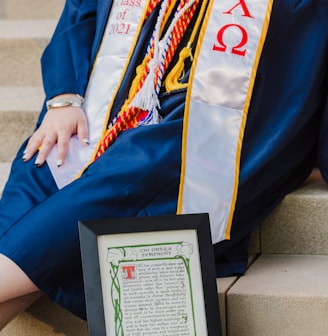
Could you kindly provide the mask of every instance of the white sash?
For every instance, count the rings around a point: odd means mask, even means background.
[[[105,130],[114,98],[124,75],[142,25],[144,16],[144,11],[147,9],[149,1],[145,0],[126,1],[114,0],[102,41],[101,45],[85,95],[85,101],[83,106],[89,122],[89,135],[90,145],[86,147],[82,146],[76,135],[72,138],[69,145],[68,154],[63,165],[59,169],[57,166],[57,146],[54,147],[47,158],[47,162],[58,187],[61,188],[69,183],[90,163],[102,134]]]
[[[208,11],[198,45],[192,70],[190,83],[188,87],[184,126],[181,181],[180,186],[178,213],[200,213],[205,212],[210,214],[210,218],[213,243],[229,238],[232,219],[238,188],[239,166],[242,142],[248,109],[258,64],[268,26],[273,0],[228,0],[224,1],[216,0],[211,2],[212,9]]]

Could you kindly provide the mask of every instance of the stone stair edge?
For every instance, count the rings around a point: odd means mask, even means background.
[[[0,39],[9,39],[38,38],[42,38],[49,39],[51,36],[57,24],[57,20],[53,19],[40,19],[38,20],[0,20]]]
[[[41,86],[25,86],[21,87],[15,86],[0,86],[0,113],[13,112],[27,112],[40,113],[44,99],[44,92]]]

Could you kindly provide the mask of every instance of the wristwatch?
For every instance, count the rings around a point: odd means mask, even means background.
[[[78,107],[82,107],[83,101],[84,103],[84,99],[82,96],[78,95],[75,96],[79,99],[77,100],[76,100],[71,97],[56,97],[49,100],[46,103],[47,110],[51,109],[52,108],[56,108],[72,106]]]

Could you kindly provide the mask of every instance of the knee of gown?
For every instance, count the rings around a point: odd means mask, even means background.
[[[4,231],[0,241],[0,252],[6,255],[16,263],[42,291],[55,301],[80,317],[85,318],[85,308],[82,271],[77,221],[104,218],[144,216],[175,213],[180,178],[181,152],[182,118],[168,120],[157,125],[142,127],[124,132],[110,148],[86,170],[81,177],[60,190],[52,185],[51,192],[47,191],[39,199],[29,203]],[[22,171],[25,167],[19,156],[6,188],[4,204],[9,205],[13,211],[20,197],[10,198],[16,186],[26,184],[23,172],[17,173],[19,164]],[[46,165],[40,169],[31,165],[31,175],[41,172],[39,180],[27,185],[23,193],[26,198],[33,192],[28,189],[36,183],[40,189],[47,189],[42,182],[50,178],[53,185],[53,180]],[[3,213],[3,222],[7,216]]]
[[[34,163],[36,155],[30,160],[25,162],[21,159],[27,143],[27,139],[22,145],[12,163],[9,176],[2,192],[0,203],[0,239],[8,230],[8,229],[35,206],[56,192],[58,189],[52,176],[50,171],[46,165],[37,168]]]

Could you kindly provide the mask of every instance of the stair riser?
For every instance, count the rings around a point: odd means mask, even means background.
[[[41,74],[40,59],[43,52],[51,37],[56,26],[56,20],[45,20],[9,21],[0,20],[0,86],[41,86]]]
[[[44,98],[44,93],[41,87],[0,87],[0,142],[3,146],[0,146],[0,162],[11,162],[22,142],[33,132],[37,118],[42,106]]]
[[[275,254],[279,253],[288,254],[328,255],[328,227],[327,223],[328,215],[328,198],[319,198],[317,199],[307,199],[304,203],[304,200],[294,199],[294,202],[285,201],[261,227],[261,252],[268,254],[270,253]]]
[[[322,298],[301,297],[297,298],[290,297],[256,296],[257,295],[247,297],[233,296],[228,296],[228,304],[227,313],[228,319],[227,326],[228,332],[227,336],[245,335],[250,336],[291,336],[298,335],[303,336],[328,335],[328,321],[327,317],[328,307],[328,298]]]
[[[49,39],[39,39],[26,38],[24,39],[0,39],[0,85],[5,86],[40,86],[42,82],[40,63],[40,57]]]
[[[303,187],[288,195],[284,200],[267,219],[261,226],[260,231],[260,240],[261,252],[267,254],[291,254],[314,255],[328,255],[328,227],[327,223],[328,213],[328,185],[321,179],[318,171],[314,171]]]
[[[0,162],[8,162],[12,161],[15,156],[18,149],[21,145],[24,140],[30,135],[34,128],[37,117],[37,113],[27,112],[10,112],[6,113],[2,112],[0,115],[0,142],[3,146],[0,146]]]

